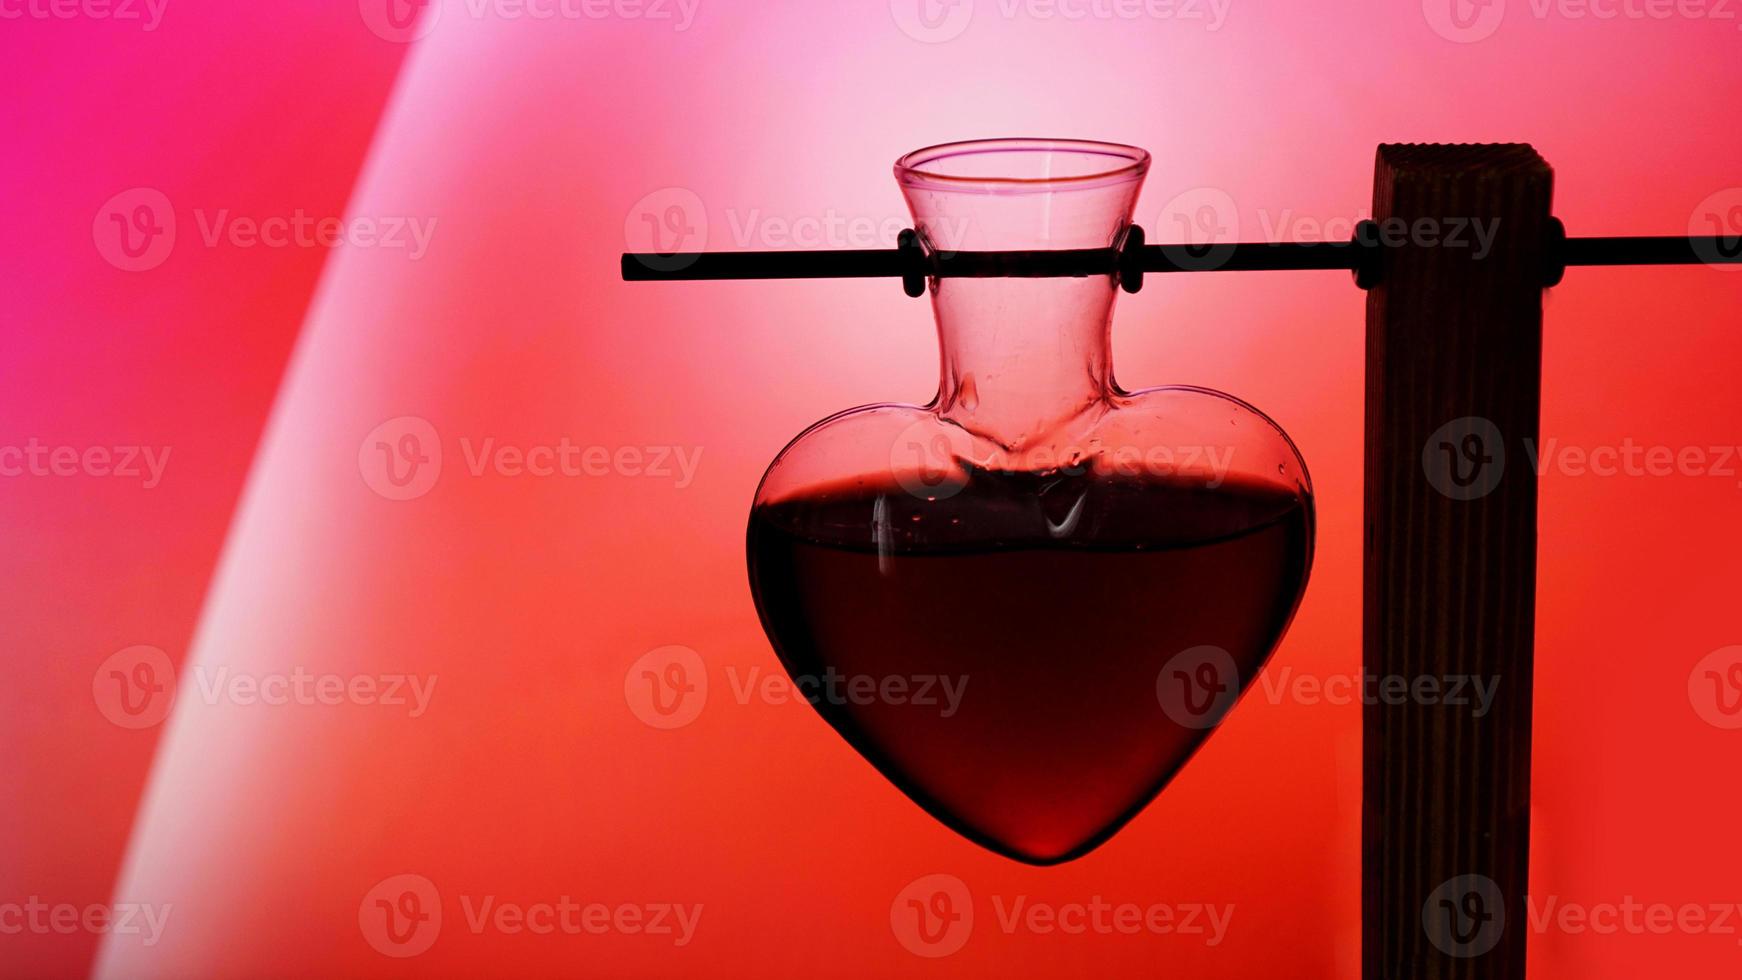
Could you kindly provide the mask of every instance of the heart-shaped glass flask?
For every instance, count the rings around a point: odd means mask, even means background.
[[[1254,408],[1227,394],[1191,386],[1122,391],[1112,377],[1109,333],[1117,279],[1106,276],[930,280],[942,351],[941,389],[929,405],[872,404],[813,424],[778,455],[761,482],[749,523],[750,582],[765,630],[788,672],[822,717],[901,790],[947,825],[992,850],[1035,865],[1069,861],[1106,840],[1154,798],[1206,738],[1273,652],[1300,602],[1311,562],[1315,518],[1305,465],[1283,430]],[[1140,148],[1084,141],[992,140],[931,147],[902,157],[895,170],[925,244],[933,252],[1106,248],[1119,246],[1150,159]]]

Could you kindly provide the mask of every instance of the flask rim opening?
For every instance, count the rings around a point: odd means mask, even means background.
[[[1091,140],[1046,138],[1000,138],[948,142],[910,151],[895,162],[895,174],[904,186],[928,186],[944,189],[1066,189],[1143,179],[1152,158],[1146,150],[1131,145]]]

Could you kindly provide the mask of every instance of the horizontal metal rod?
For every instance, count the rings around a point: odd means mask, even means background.
[[[624,253],[620,264],[624,281],[656,281],[896,277],[997,278],[1078,277],[1109,274],[1121,269],[1121,250],[1110,249],[929,252],[915,248],[857,250]],[[1355,241],[1298,243],[1237,243],[1202,245],[1137,245],[1124,260],[1132,271],[1147,273],[1220,271],[1357,270],[1380,244],[1358,236]],[[1595,266],[1742,263],[1742,238],[1731,236],[1698,237],[1609,237],[1569,238],[1559,243],[1558,254],[1562,266]]]
[[[905,273],[906,253],[898,249],[868,249],[864,250],[699,252],[677,253],[625,253],[622,257],[622,278],[626,281],[672,281],[750,279],[861,278],[899,277]]]
[[[1569,266],[1593,266],[1742,263],[1742,236],[1662,237],[1634,236],[1625,237],[1569,238],[1563,243],[1565,264]]]
[[[870,278],[902,276],[912,271],[910,253],[900,249],[698,252],[676,253],[625,253],[622,257],[622,276],[625,281],[677,281],[734,279]],[[1199,246],[1175,245],[1143,245],[1137,252],[1138,267],[1145,272],[1302,270],[1307,269],[1354,269],[1357,248],[1352,242],[1316,242],[1312,243],[1252,243]],[[922,255],[922,274],[944,278],[1019,278],[1074,277],[1110,274],[1119,267],[1120,250],[1106,249],[929,252]]]

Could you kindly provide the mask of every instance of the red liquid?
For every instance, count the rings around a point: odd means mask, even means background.
[[[1158,695],[1158,676],[1177,653],[1208,643],[1229,652],[1243,690],[1269,656],[1297,606],[1310,564],[1312,507],[1289,487],[1229,482],[1219,487],[1155,478],[1038,476],[981,472],[957,495],[929,502],[891,483],[851,482],[758,506],[752,513],[748,538],[751,582],[763,623],[787,669],[830,724],[916,802],[955,830],[1004,855],[1040,865],[1078,857],[1108,838],[1160,791],[1210,731],[1174,720]]]

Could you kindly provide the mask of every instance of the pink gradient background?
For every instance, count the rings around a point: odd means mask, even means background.
[[[314,7],[171,0],[157,29],[93,18],[3,20],[9,293],[0,366],[0,445],[151,445],[173,451],[161,486],[94,477],[0,479],[0,642],[8,667],[0,698],[0,902],[171,904],[161,943],[80,933],[0,935],[0,976],[1001,974],[1351,977],[1358,969],[1359,708],[1248,698],[1175,783],[1113,842],[1060,869],[1020,867],[962,842],[891,789],[803,704],[736,703],[725,672],[777,671],[743,582],[742,521],[763,466],[805,424],[859,402],[929,398],[937,364],[929,311],[887,281],[624,285],[616,267],[646,212],[697,199],[709,233],[685,247],[777,248],[764,218],[905,220],[889,165],[904,150],[949,139],[1018,134],[1100,137],[1147,146],[1156,159],[1137,217],[1160,240],[1164,204],[1211,187],[1237,203],[1242,239],[1318,237],[1298,220],[1348,222],[1365,214],[1377,142],[1528,140],[1557,168],[1557,212],[1575,233],[1681,234],[1709,195],[1742,184],[1742,36],[1735,21],[1572,18],[1513,0],[1494,35],[1467,45],[1437,35],[1419,3],[1309,4],[1232,0],[1220,29],[1181,19],[1045,19],[980,0],[961,36],[926,44],[897,27],[912,3],[701,2],[688,29],[646,17],[516,19],[451,1],[414,45],[378,37],[349,0]],[[1740,642],[1742,491],[1734,477],[1578,478],[1550,472],[1542,491],[1533,894],[1575,902],[1742,902],[1735,773],[1742,733],[1707,725],[1688,703],[1688,672],[1711,650]],[[1362,294],[1336,273],[1157,278],[1116,313],[1116,366],[1126,386],[1192,382],[1240,393],[1286,427],[1313,468],[1321,523],[1314,581],[1271,671],[1343,676],[1359,669]],[[1686,269],[1575,271],[1548,297],[1544,434],[1571,445],[1736,445],[1739,274]],[[430,711],[414,720],[384,706],[243,706],[190,695],[195,669],[437,675]],[[1570,934],[1553,929],[1530,938],[1538,976],[1729,975],[1742,956],[1735,936]],[[1183,937],[1004,934],[990,901],[1233,902],[1237,913],[1218,947]],[[696,938],[471,934],[456,896],[532,903],[569,895],[582,902],[703,904]],[[697,479],[470,477],[458,440],[701,447]],[[436,222],[428,251],[206,246],[195,218],[224,209],[239,215],[401,216]],[[107,655],[138,643],[167,650],[185,682],[169,722],[139,732],[112,725],[93,704],[92,675]],[[358,905],[377,881],[407,871],[427,876],[444,894],[447,923],[430,951],[404,961],[378,955],[358,929]],[[890,934],[889,903],[915,877],[957,875],[976,896],[979,923],[959,954],[914,958]],[[716,688],[695,723],[667,732],[644,725],[625,703],[624,676],[638,656],[669,643],[697,650]],[[405,415],[429,420],[448,454],[439,482],[417,500],[384,500],[359,474],[359,445],[379,423]],[[163,191],[180,223],[175,248],[160,268],[126,273],[105,262],[91,225],[104,201],[133,186]]]

